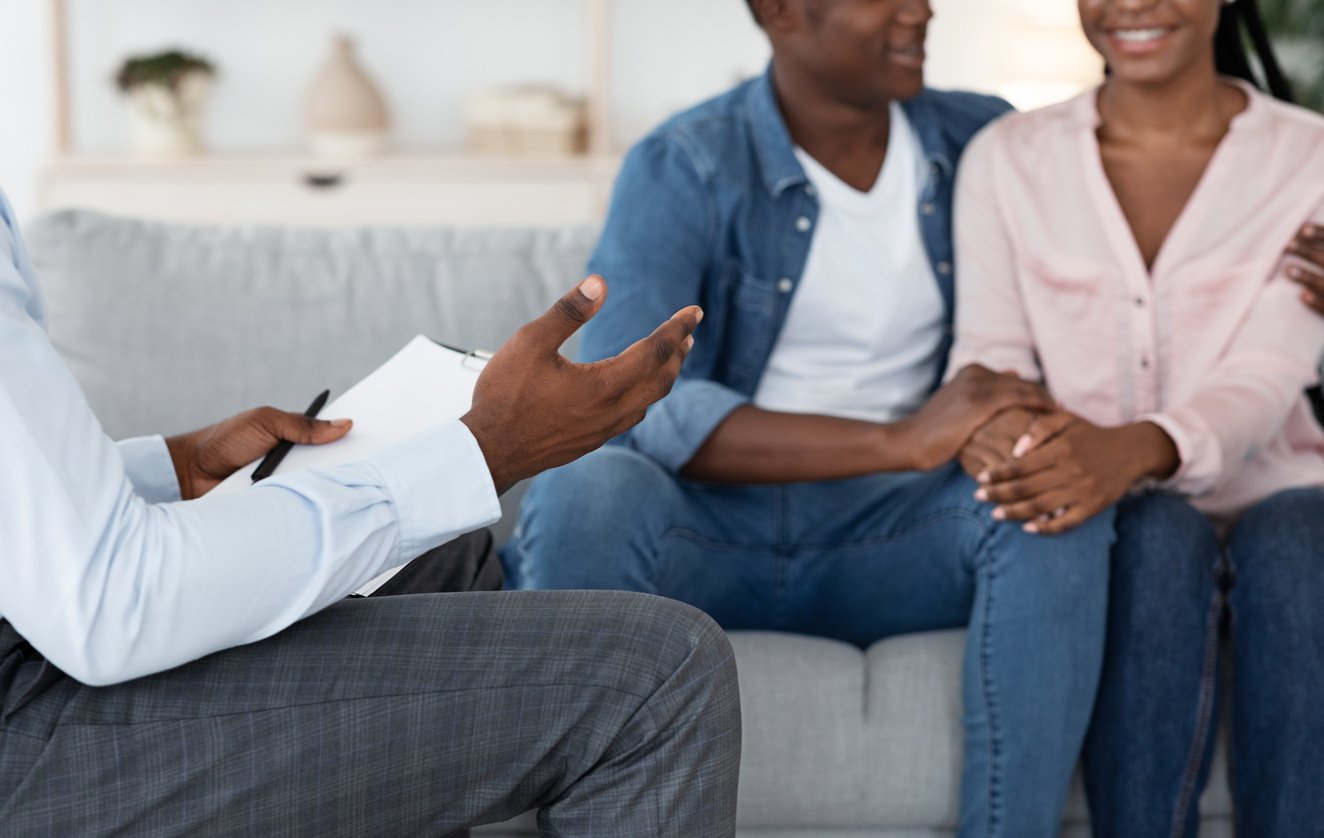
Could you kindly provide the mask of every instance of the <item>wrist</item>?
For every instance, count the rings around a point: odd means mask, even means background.
[[[505,464],[506,459],[492,442],[491,436],[481,421],[471,411],[460,417],[460,422],[466,426],[473,437],[485,461],[497,495],[501,495],[521,478],[517,475],[512,474]]]
[[[165,443],[175,472],[180,496],[184,500],[189,500],[198,496],[194,493],[190,465],[193,461],[195,446],[186,433],[183,435],[165,438]]]
[[[1164,480],[1172,476],[1180,465],[1180,454],[1174,442],[1161,427],[1151,422],[1146,421],[1132,424],[1119,429],[1126,434],[1125,448],[1133,454],[1133,472],[1134,482],[1147,478],[1158,480]]]
[[[875,442],[871,450],[875,452],[878,460],[873,470],[878,472],[897,471],[919,471],[931,469],[937,465],[928,451],[920,428],[913,415],[891,423],[876,425]]]

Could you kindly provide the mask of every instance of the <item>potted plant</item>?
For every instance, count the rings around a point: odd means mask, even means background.
[[[135,151],[148,156],[178,156],[201,152],[201,123],[202,113],[215,71],[214,66],[204,58],[177,50],[128,58],[116,74],[115,83],[130,101],[132,118],[132,140]]]

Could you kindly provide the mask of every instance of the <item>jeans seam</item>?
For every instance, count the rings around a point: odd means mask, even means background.
[[[1205,647],[1196,717],[1196,729],[1186,763],[1182,784],[1170,832],[1171,838],[1181,838],[1190,808],[1199,802],[1194,799],[1212,722],[1218,653],[1218,627],[1223,608],[1223,595],[1216,588],[1207,613]]]
[[[787,578],[789,574],[788,561],[788,527],[790,502],[787,489],[784,485],[777,490],[774,511],[775,541],[772,553],[774,580],[774,597],[773,606],[774,624],[780,629],[784,629],[788,623],[788,605],[786,598]]]
[[[998,720],[996,694],[989,673],[989,662],[991,655],[989,644],[990,629],[994,602],[993,585],[996,575],[991,567],[987,570],[984,617],[981,629],[980,652],[981,670],[980,675],[981,685],[988,722],[989,750],[987,835],[996,836],[1000,818],[1000,731]]]

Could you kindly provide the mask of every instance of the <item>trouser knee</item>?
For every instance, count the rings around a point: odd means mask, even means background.
[[[1119,505],[1116,524],[1117,540],[1113,550],[1113,576],[1115,584],[1140,590],[1159,603],[1179,601],[1184,593],[1213,586],[1220,555],[1217,533],[1207,517],[1184,499],[1170,494],[1152,493],[1127,498]]]
[[[1242,609],[1260,609],[1269,618],[1306,619],[1316,627],[1324,622],[1324,615],[1319,615],[1318,603],[1324,598],[1324,492],[1311,488],[1281,492],[1249,509],[1235,526],[1228,541],[1228,554],[1233,577],[1232,594],[1234,605]]]
[[[564,467],[546,473],[535,480],[522,504],[519,526],[510,544],[503,551],[503,561],[524,588],[615,588],[650,590],[641,580],[648,575],[644,570],[681,495],[675,478],[652,459],[620,446],[608,446]]]
[[[734,693],[737,689],[734,655],[729,639],[713,619],[699,609],[671,599],[643,594],[604,591],[585,596],[601,597],[613,615],[601,629],[622,642],[615,644],[616,653],[650,667],[657,683],[683,689],[698,689],[716,694]]]

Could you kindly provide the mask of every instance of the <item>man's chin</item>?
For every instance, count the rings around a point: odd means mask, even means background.
[[[924,73],[920,71],[905,79],[890,78],[885,94],[890,101],[905,101],[919,95],[924,89]]]

